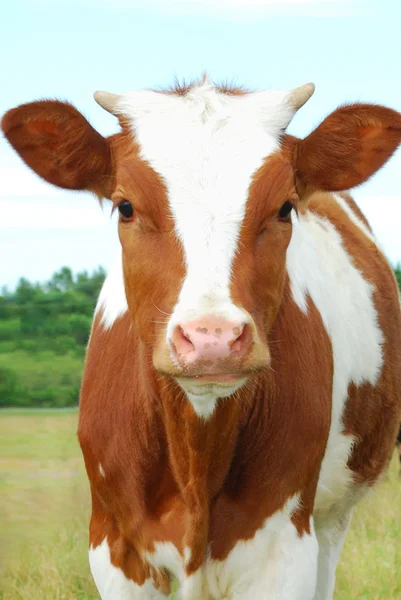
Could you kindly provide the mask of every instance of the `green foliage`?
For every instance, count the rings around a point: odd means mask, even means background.
[[[11,340],[15,340],[18,335],[20,331],[21,326],[19,318],[13,318],[5,319],[3,318],[0,322],[0,340],[5,341]]]
[[[7,401],[8,397],[12,399],[14,405],[20,405],[21,401],[23,397],[23,390],[19,382],[17,374],[13,369],[5,367],[0,367],[0,408],[8,405]]]
[[[93,312],[97,297],[105,276],[105,271],[101,267],[91,274],[84,272],[74,275],[69,267],[64,267],[43,284],[32,283],[22,277],[13,293],[4,287],[0,296],[0,407],[19,406],[63,407],[77,405],[85,349],[89,336]]]

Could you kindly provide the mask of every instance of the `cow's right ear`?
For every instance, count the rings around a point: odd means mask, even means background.
[[[87,190],[95,193],[100,197],[109,197],[111,193],[112,179],[112,166],[110,146],[108,140],[98,133],[75,107],[68,103],[57,101],[44,100],[21,105],[8,111],[4,116],[1,123],[2,129],[8,141],[28,166],[49,183],[66,189]]]

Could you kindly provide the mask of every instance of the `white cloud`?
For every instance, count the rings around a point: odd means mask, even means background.
[[[30,196],[30,198],[22,198],[16,197],[7,199],[0,199],[0,230],[21,230],[21,237],[24,230],[46,229],[51,230],[59,229],[66,230],[97,229],[102,230],[114,226],[110,217],[110,208],[106,206],[102,209],[95,198],[84,195],[73,195],[68,199],[50,195],[45,198],[40,195]]]
[[[17,167],[12,166],[10,167],[0,167],[0,201],[3,205],[3,199],[18,197],[41,196],[58,196],[63,195],[61,191],[42,180],[25,166]]]
[[[45,182],[24,166],[18,167],[0,167],[0,231],[12,229],[22,230],[49,229],[104,229],[110,226],[110,206],[105,202],[102,210],[97,200],[92,194],[59,189]]]

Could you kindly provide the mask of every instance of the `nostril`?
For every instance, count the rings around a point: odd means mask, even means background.
[[[249,325],[245,324],[242,329],[237,338],[231,343],[230,349],[232,354],[238,354],[243,352],[248,346],[251,340],[251,331]]]
[[[171,342],[173,347],[177,354],[187,354],[195,350],[195,347],[188,336],[184,332],[181,326],[177,326],[174,331],[171,338]]]

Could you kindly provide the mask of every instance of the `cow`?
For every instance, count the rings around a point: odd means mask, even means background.
[[[372,176],[389,159],[401,141],[401,114],[383,106],[359,103],[340,106],[303,140],[285,132],[294,114],[313,95],[313,83],[289,91],[254,91],[215,84],[206,77],[184,86],[119,94],[95,92],[96,102],[119,120],[119,132],[106,138],[96,131],[76,108],[67,102],[44,100],[13,107],[1,120],[5,136],[26,164],[45,180],[61,188],[90,191],[119,213],[118,229],[122,252],[101,289],[88,346],[80,400],[78,435],[90,484],[92,509],[89,532],[89,563],[102,600],[163,600],[178,580],[182,600],[331,600],[336,568],[355,504],[370,490],[386,470],[394,445],[401,416],[401,312],[396,282],[391,267],[378,246],[368,222],[347,191]]]

